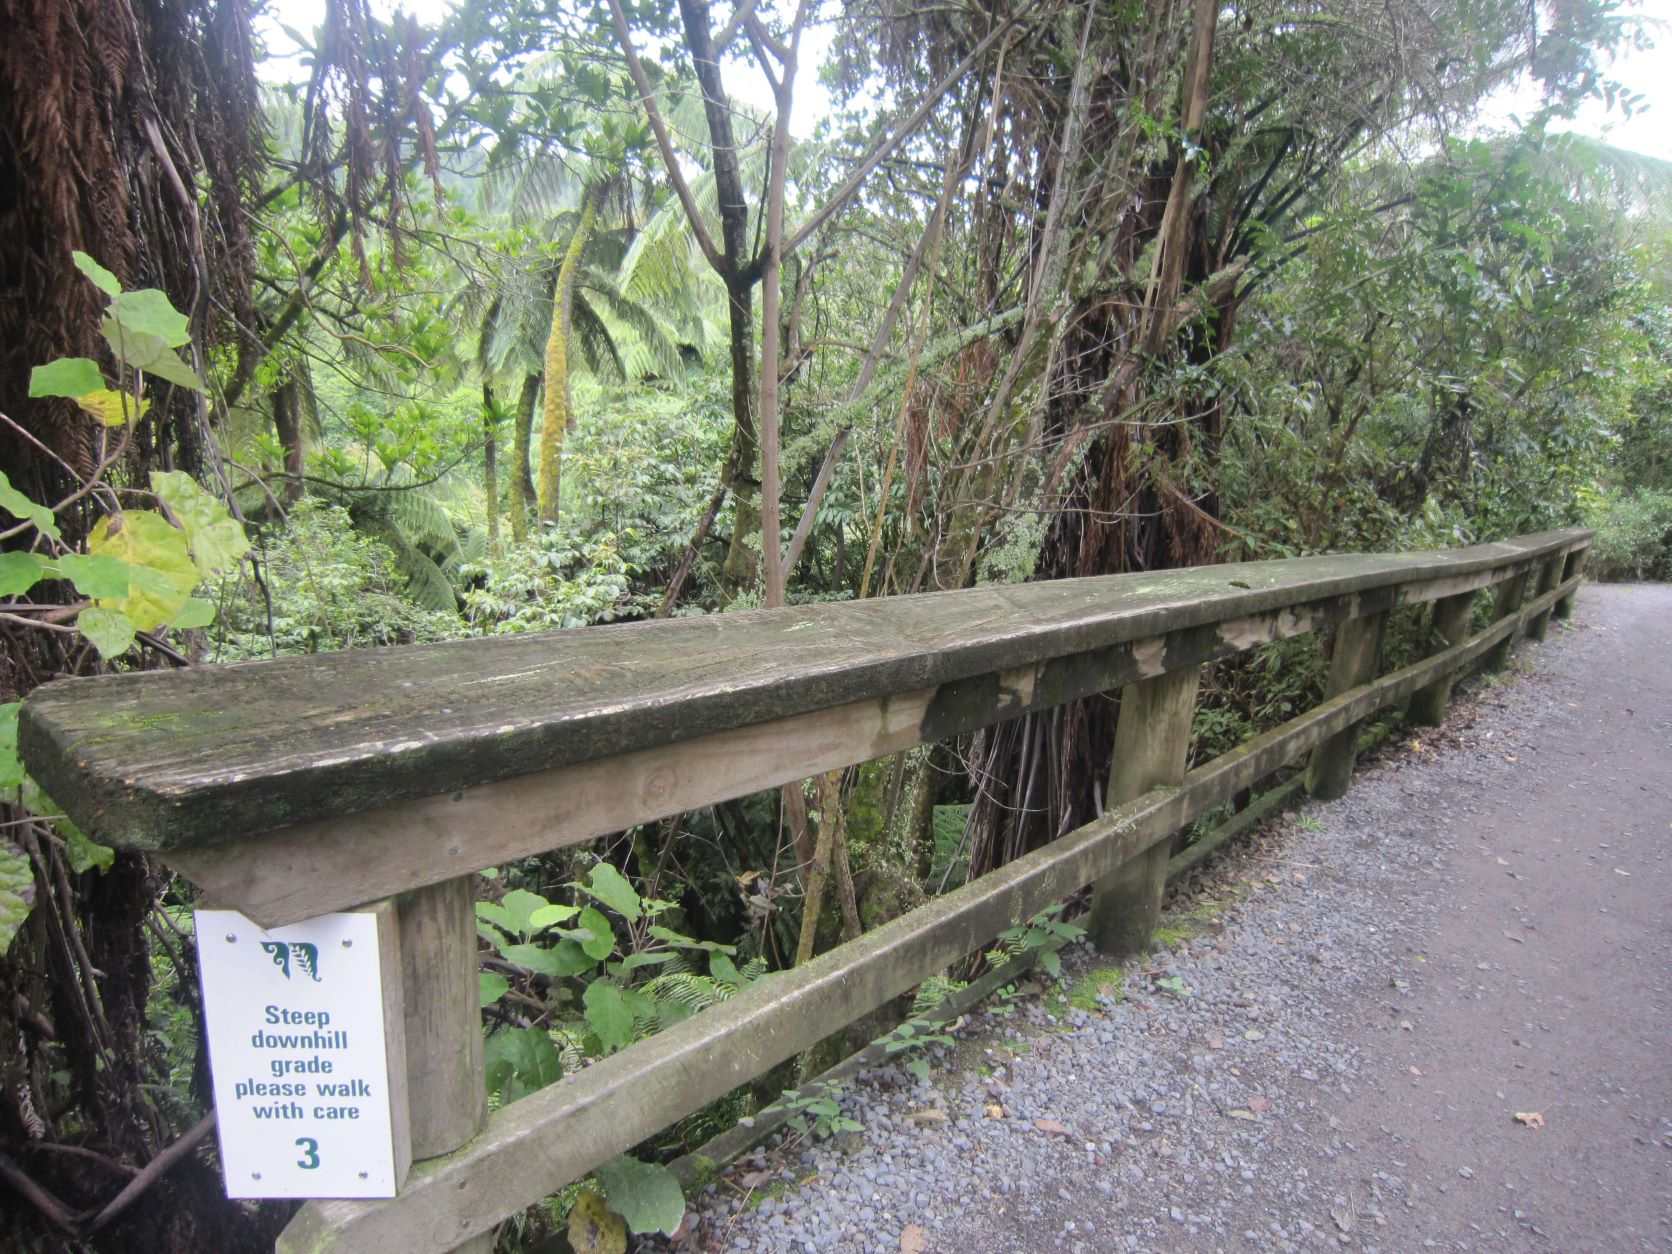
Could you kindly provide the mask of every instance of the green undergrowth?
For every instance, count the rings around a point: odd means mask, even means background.
[[[1222,919],[1227,905],[1220,896],[1202,898],[1185,908],[1177,910],[1168,915],[1166,921],[1156,929],[1153,941],[1154,948],[1171,950],[1210,931],[1215,923]]]
[[[1093,968],[1082,976],[1067,990],[1066,999],[1068,1005],[1085,1012],[1095,1012],[1099,1009],[1098,998],[1103,995],[1117,1001],[1124,1000],[1126,974],[1123,968],[1116,966]]]

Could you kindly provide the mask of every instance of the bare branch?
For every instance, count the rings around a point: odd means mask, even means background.
[[[655,94],[636,51],[620,0],[609,0],[613,26],[658,145],[671,182],[685,212],[699,246],[709,264],[719,273],[725,273],[725,263],[707,230],[692,191],[682,172],[679,159],[655,99]]]
[[[1018,18],[1011,17],[988,33],[953,70],[929,91],[910,116],[895,130],[878,141],[825,203],[783,245],[783,256],[792,253],[833,216],[846,206],[872,172],[924,123],[946,93],[966,77],[969,71],[989,49],[1018,25]],[[612,6],[620,0],[611,0]]]
[[[732,15],[712,37],[716,52],[722,51],[728,46],[743,24],[752,20],[759,0],[741,0]]]

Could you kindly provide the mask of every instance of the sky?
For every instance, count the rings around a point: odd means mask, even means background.
[[[1659,46],[1646,50],[1627,49],[1610,67],[1610,75],[1644,97],[1645,108],[1628,118],[1618,106],[1611,110],[1600,100],[1587,101],[1572,121],[1558,124],[1555,129],[1569,129],[1651,157],[1672,161],[1672,11],[1648,33]],[[830,51],[830,27],[815,25],[804,36],[803,60],[790,129],[800,138],[810,137],[819,119],[830,111],[830,99],[816,80],[816,66]],[[324,0],[270,0],[258,25],[270,50],[278,53],[295,47],[279,27],[280,22],[307,33],[321,21]],[[1537,88],[1527,81],[1500,91],[1483,105],[1478,125],[1484,131],[1515,129],[1515,118],[1528,116],[1538,105]],[[728,75],[728,88],[746,103],[769,110],[774,102],[762,76],[740,63]],[[387,13],[398,7],[431,25],[451,7],[450,0],[373,0],[374,12]],[[291,74],[282,61],[267,68],[266,76],[283,79]],[[1638,13],[1654,13],[1666,0],[1644,0]]]
[[[1663,29],[1649,33],[1659,46],[1645,50],[1626,50],[1605,71],[1632,92],[1643,94],[1645,106],[1628,118],[1619,107],[1610,110],[1602,100],[1586,100],[1573,120],[1558,123],[1553,129],[1571,130],[1647,156],[1672,161],[1672,10]],[[1514,129],[1516,116],[1525,118],[1538,107],[1537,85],[1525,81],[1490,98],[1482,107],[1480,123],[1486,129]]]

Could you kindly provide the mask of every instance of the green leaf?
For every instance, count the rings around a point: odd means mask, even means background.
[[[184,529],[192,556],[200,572],[205,578],[231,571],[250,548],[250,543],[241,524],[233,518],[224,502],[207,492],[185,472],[152,472],[150,476],[152,489]]]
[[[37,504],[12,486],[4,471],[0,471],[0,508],[16,517],[29,521],[43,533],[55,540],[62,539],[53,511]]]
[[[117,293],[110,312],[124,331],[132,335],[155,337],[170,348],[176,348],[190,342],[189,319],[174,308],[165,293],[156,289],[142,289]]]
[[[489,1091],[498,1095],[503,1102],[511,1102],[554,1082],[562,1076],[561,1059],[549,1035],[542,1028],[507,1028],[488,1037],[484,1046],[486,1080]]]
[[[499,1000],[509,989],[509,981],[501,974],[488,972],[478,972],[479,988],[479,1004],[484,1008]]]
[[[580,913],[580,907],[559,903],[553,903],[536,910],[528,918],[533,929],[537,930],[570,920]]]
[[[746,982],[729,957],[724,953],[711,953],[709,960],[709,970],[714,979],[740,987]]]
[[[0,789],[7,790],[20,787],[26,774],[17,755],[17,730],[20,702],[0,703]]]
[[[31,373],[28,395],[32,397],[55,397],[78,398],[106,389],[106,382],[97,364],[88,358],[63,358],[42,366],[34,367]]]
[[[501,946],[500,952],[507,961],[531,971],[555,979],[567,978],[592,971],[596,963],[574,941],[562,941],[553,946],[526,944]]]
[[[106,554],[94,555],[67,554],[52,564],[60,576],[70,580],[82,595],[93,599],[118,600],[127,595],[130,583],[131,569],[128,563]]]
[[[75,266],[102,291],[113,297],[119,296],[122,291],[121,285],[113,274],[84,252],[78,250],[71,253]]]
[[[735,954],[737,947],[709,941],[699,941],[661,925],[652,925],[647,929],[648,935],[656,939],[660,939],[676,948],[706,951],[712,953]]]
[[[520,889],[514,889],[507,893],[500,903],[476,902],[476,916],[494,924],[510,935],[525,938],[532,936],[539,927],[531,921],[535,913],[550,906],[546,898],[536,893]]]
[[[601,862],[592,868],[588,884],[576,884],[582,890],[624,918],[630,923],[636,923],[641,915],[641,899],[638,893],[613,865]]]
[[[602,1164],[597,1170],[609,1206],[625,1220],[630,1230],[636,1234],[658,1232],[671,1235],[681,1222],[686,1208],[684,1195],[676,1177],[664,1166],[641,1162],[627,1155],[621,1155]]]
[[[216,611],[214,603],[202,598],[193,597],[188,599],[185,609],[167,624],[170,629],[183,630],[205,627],[214,621]]]
[[[191,592],[200,579],[190,555],[186,534],[154,511],[132,510],[99,518],[88,540],[89,553],[106,555],[129,563],[127,594],[121,598],[99,598],[102,607],[122,610],[132,622],[136,630],[148,631],[172,621],[185,608]]]
[[[643,952],[631,954],[609,968],[612,973],[626,974],[641,967],[663,964],[673,960],[676,956],[673,952],[663,951],[650,953]]]
[[[0,596],[15,596],[27,591],[46,573],[46,562],[36,554],[18,551],[0,553]]]
[[[636,1022],[647,1022],[656,1018],[658,1013],[658,1004],[652,997],[641,991],[630,987],[622,987],[622,994],[624,1003]]]
[[[120,610],[95,606],[82,611],[76,621],[77,628],[94,646],[102,658],[109,660],[125,652],[133,645],[136,633],[134,623]]]
[[[927,1082],[930,1072],[930,1066],[928,1060],[923,1058],[915,1058],[907,1061],[906,1065],[908,1070],[922,1082]]]
[[[592,907],[587,907],[581,914],[578,921],[579,927],[590,934],[587,938],[576,937],[587,955],[597,961],[608,959],[615,950],[615,939],[608,918]]]
[[[605,1053],[627,1046],[631,1042],[633,1034],[633,1017],[619,987],[602,980],[596,980],[587,986],[583,996],[584,1014]]]
[[[13,939],[27,917],[34,902],[35,884],[28,857],[16,845],[0,843],[0,955],[6,954]]]
[[[201,392],[206,390],[193,369],[160,337],[126,329],[108,314],[101,322],[101,332],[118,358],[130,367],[184,387]]]
[[[102,872],[110,869],[115,859],[115,849],[94,842],[67,820],[60,820],[56,826],[65,831],[67,852],[72,870],[79,874],[95,867]]]

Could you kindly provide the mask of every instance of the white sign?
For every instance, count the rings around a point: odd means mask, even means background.
[[[381,1198],[395,1196],[409,1160],[403,1109],[393,1109],[377,912],[334,913],[268,932],[234,911],[198,910],[196,925],[220,1151],[229,1198]],[[404,1069],[404,1053],[397,1036],[396,1064]]]

